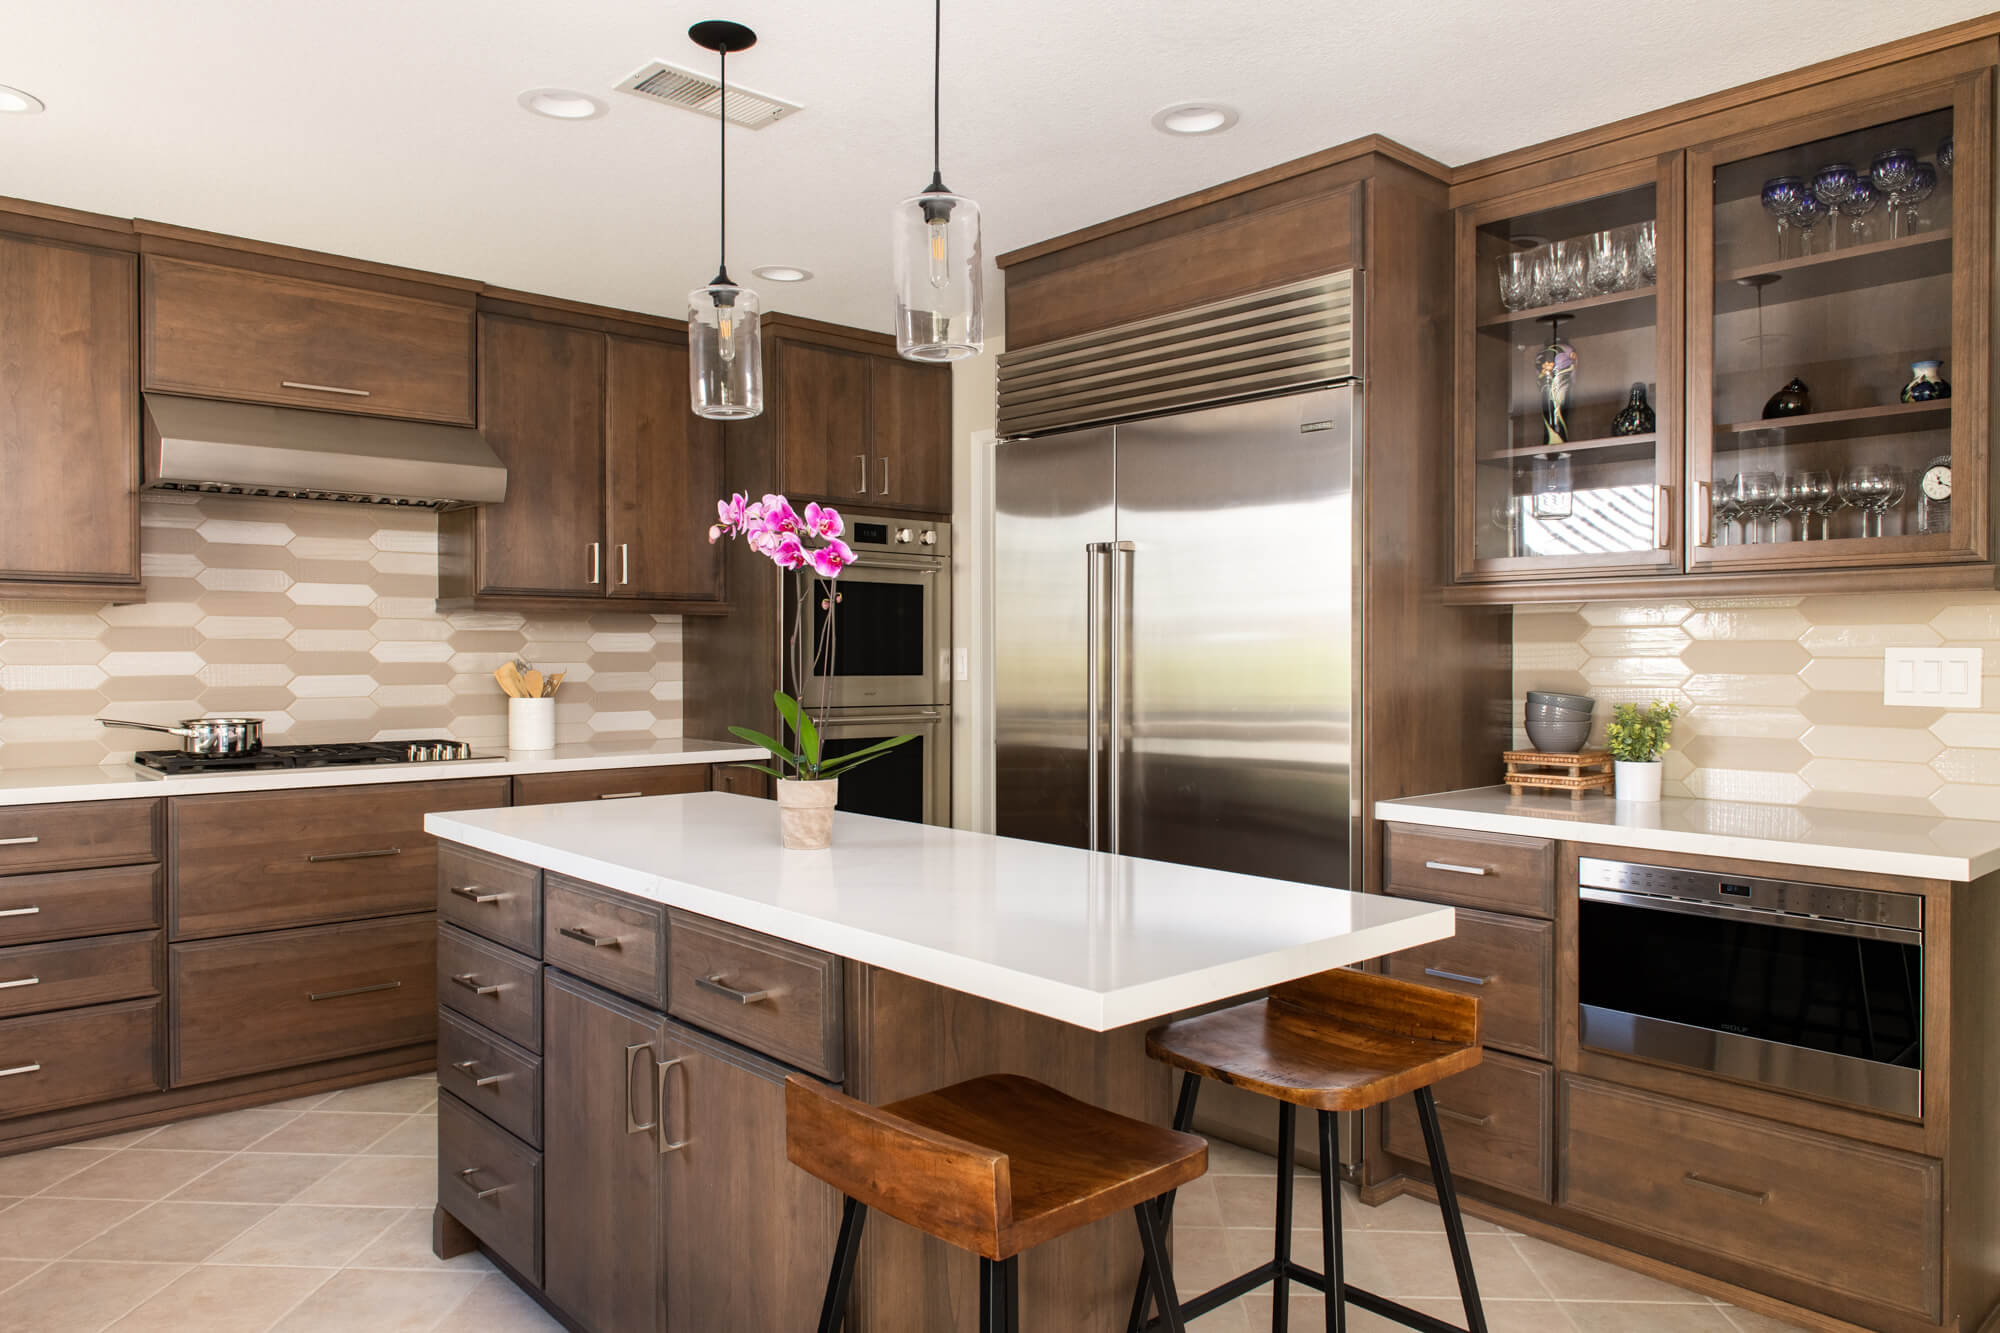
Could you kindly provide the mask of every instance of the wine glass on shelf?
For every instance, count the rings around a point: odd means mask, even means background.
[[[1849,193],[1838,205],[1840,213],[1847,218],[1852,244],[1864,244],[1867,238],[1868,224],[1866,220],[1882,201],[1869,176],[1864,174],[1857,177]]]
[[[1526,252],[1516,250],[1501,256],[1497,266],[1500,298],[1503,308],[1509,312],[1519,311],[1529,304],[1531,280],[1530,262]]]
[[[1927,163],[1919,163],[1914,171],[1908,188],[1904,195],[1906,211],[1905,234],[1913,235],[1922,230],[1922,222],[1917,207],[1934,193],[1938,180],[1936,168]]]
[[[1901,211],[1919,164],[1916,154],[1907,148],[1894,148],[1877,155],[1871,165],[1870,178],[1875,188],[1884,195],[1890,211],[1891,238],[1901,237]]]
[[[1838,488],[1839,497],[1847,503],[1864,511],[1862,536],[1867,537],[1883,537],[1886,512],[1903,498],[1906,483],[1899,469],[1883,464],[1863,463],[1850,466],[1842,476]]]
[[[1857,179],[1856,169],[1849,163],[1833,163],[1822,167],[1812,177],[1809,188],[1813,196],[1829,210],[1829,216],[1837,214],[1839,207],[1851,194]],[[1834,249],[1838,228],[1829,225],[1828,250]]]
[[[1774,472],[1767,470],[1749,470],[1739,474],[1734,483],[1734,496],[1742,518],[1746,542],[1755,544],[1773,540],[1778,496],[1778,478]]]
[[[1830,217],[1831,209],[1810,192],[1798,199],[1791,218],[1800,235],[1800,256],[1813,254],[1812,236],[1815,230]]]
[[[1555,276],[1552,248],[1544,244],[1529,252],[1530,281],[1528,307],[1538,307],[1549,304],[1554,300]]]
[[[1620,271],[1618,238],[1612,230],[1601,230],[1592,234],[1588,239],[1587,279],[1590,292],[1596,295],[1604,295],[1618,290],[1620,285]]]
[[[1635,236],[1635,255],[1640,283],[1649,286],[1655,284],[1657,277],[1657,228],[1655,220],[1647,220],[1637,225]]]
[[[1711,506],[1712,524],[1711,541],[1718,545],[1731,545],[1731,529],[1740,512],[1740,506],[1735,496],[1736,478],[1717,479],[1711,490],[1712,499]]]
[[[1806,185],[1800,177],[1784,176],[1767,180],[1762,188],[1760,198],[1763,209],[1775,221],[1777,237],[1777,260],[1786,258],[1786,238],[1797,202],[1806,195]]]
[[[1947,135],[1940,143],[1936,152],[1936,161],[1939,168],[1949,177],[1953,172],[1954,152],[1954,139],[1952,135]]]
[[[1801,514],[1800,540],[1827,540],[1830,535],[1830,516],[1839,506],[1833,474],[1829,470],[1815,469],[1789,475],[1787,479],[1791,502]]]
[[[1557,302],[1564,302],[1582,299],[1587,293],[1587,256],[1583,241],[1573,239],[1554,242],[1551,247],[1554,267],[1552,295]]]

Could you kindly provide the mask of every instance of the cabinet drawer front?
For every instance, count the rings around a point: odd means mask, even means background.
[[[673,910],[670,917],[667,1011],[674,1017],[836,1082],[842,1077],[842,985],[840,960],[830,955],[714,920]]]
[[[35,871],[153,862],[159,860],[158,816],[160,801],[151,799],[139,801],[85,802],[0,808],[0,876]]]
[[[157,995],[161,989],[160,934],[155,931],[0,949],[0,1018]]]
[[[1571,1209],[1672,1241],[1755,1263],[1757,1267],[1937,1319],[1940,1308],[1940,1162],[1567,1075],[1563,1081],[1564,1170],[1561,1202]]]
[[[1392,954],[1385,960],[1388,975],[1476,997],[1480,999],[1480,1038],[1486,1046],[1541,1060],[1551,1059],[1553,1028],[1554,923],[1462,909],[1456,909],[1456,932],[1452,937]]]
[[[158,999],[11,1019],[0,1023],[0,1118],[160,1090],[158,1057],[163,1005]]]
[[[175,864],[171,914],[173,938],[185,939],[430,910],[435,902],[437,867],[435,840],[422,829],[426,812],[504,807],[509,794],[506,778],[343,788],[221,794],[175,798],[170,815]]]
[[[1452,905],[1552,917],[1554,908],[1554,845],[1546,840],[1389,824],[1384,830],[1384,882],[1391,892]]]
[[[0,946],[154,928],[160,924],[161,868],[157,865],[135,866],[0,878]]]
[[[541,1049],[541,967],[536,961],[487,942],[449,925],[437,926],[436,1001],[525,1048],[537,1052]]]
[[[496,1255],[537,1284],[542,1282],[542,1156],[458,1101],[448,1090],[438,1098],[438,1203],[483,1241]],[[568,1188],[589,1189],[589,1182],[572,1180]]]
[[[448,1009],[438,1014],[438,1077],[440,1086],[529,1144],[540,1148],[542,1095],[540,1058],[491,1033]]]
[[[532,957],[540,955],[542,907],[539,869],[455,844],[443,844],[438,849],[438,911],[441,919]]]
[[[474,312],[473,307],[153,255],[145,258],[142,291],[144,384],[154,390],[338,412],[473,425]]]
[[[1544,1201],[1553,1197],[1551,1131],[1554,1106],[1554,1075],[1551,1067],[1489,1052],[1478,1067],[1440,1081],[1434,1088],[1444,1144],[1452,1174]],[[1412,1097],[1399,1097],[1386,1107],[1385,1142],[1392,1153],[1416,1161],[1427,1161],[1426,1148]]]
[[[708,766],[698,764],[663,767],[517,775],[514,779],[514,804],[518,806],[691,793],[709,790]]]
[[[177,1009],[172,1080],[175,1086],[426,1042],[435,1038],[433,983],[436,956],[433,919],[427,912],[419,916],[170,945],[170,982]]]
[[[544,922],[543,955],[547,962],[656,1009],[666,1009],[667,916],[665,907],[550,874],[544,876]]]

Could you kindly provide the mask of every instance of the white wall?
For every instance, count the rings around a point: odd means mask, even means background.
[[[966,663],[964,674],[953,686],[953,825],[986,833],[992,831],[991,626],[988,602],[992,499],[992,447],[994,436],[996,359],[1004,346],[1002,337],[989,334],[984,354],[953,366],[953,644]]]

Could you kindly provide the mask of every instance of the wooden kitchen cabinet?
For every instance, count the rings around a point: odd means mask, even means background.
[[[722,424],[694,416],[690,404],[688,353],[685,346],[614,335],[606,339],[605,438],[606,593],[611,599],[723,601],[723,563],[718,549],[707,541],[708,518],[725,489]]]
[[[899,358],[877,358],[870,363],[870,438],[877,502],[892,507],[942,514],[951,512],[951,379],[948,371]]]
[[[870,360],[860,353],[772,338],[772,392],[767,394],[767,410],[775,412],[782,448],[783,488],[787,495],[832,498],[858,505],[871,492],[868,420]]]

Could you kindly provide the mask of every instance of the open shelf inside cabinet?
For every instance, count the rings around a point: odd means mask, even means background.
[[[1900,403],[1717,425],[1718,445],[1723,443],[1722,437],[1770,431],[1780,433],[1787,443],[1804,443],[1949,428],[1951,404],[1949,399],[1929,402]]]
[[[1754,307],[1756,288],[1745,279],[1776,278],[1763,288],[1766,309],[1787,303],[1862,289],[1876,288],[1932,276],[1949,275],[1952,265],[1951,231],[1945,229],[1731,270],[1717,275],[1716,312],[1728,313]]]
[[[1563,336],[1569,339],[1650,326],[1656,323],[1655,301],[1657,288],[1649,286],[1513,311],[1502,311],[1480,320],[1478,326],[1484,332],[1511,332],[1516,326],[1546,321],[1553,317],[1564,317]]]
[[[1528,458],[1548,454],[1594,454],[1606,462],[1618,457],[1653,457],[1659,439],[1655,432],[1631,435],[1567,441],[1555,446],[1539,445],[1498,450],[1482,457],[1494,459]]]

